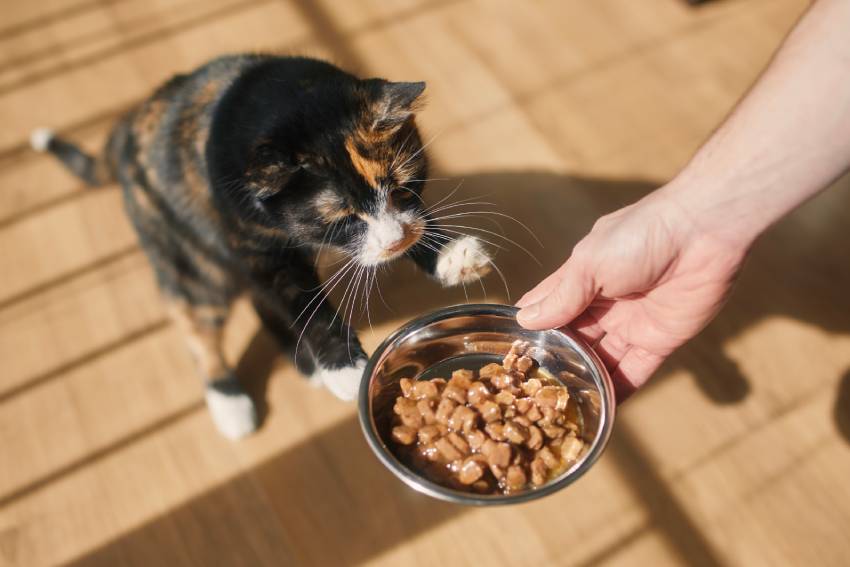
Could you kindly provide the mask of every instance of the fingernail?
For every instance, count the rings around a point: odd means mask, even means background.
[[[517,318],[526,321],[531,321],[538,318],[541,313],[541,308],[539,303],[535,303],[522,309],[518,313]]]

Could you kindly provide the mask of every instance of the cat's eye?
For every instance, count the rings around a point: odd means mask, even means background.
[[[390,190],[390,194],[393,198],[398,200],[405,201],[411,200],[417,198],[418,196],[415,192],[407,188],[403,187],[395,187]]]
[[[347,208],[338,209],[334,211],[328,211],[322,212],[322,217],[325,222],[329,224],[337,223],[349,220],[351,217],[355,216],[355,212],[353,208]]]
[[[325,160],[317,156],[300,154],[302,155],[296,155],[295,162],[297,164],[298,168],[313,174],[320,174],[324,173]]]

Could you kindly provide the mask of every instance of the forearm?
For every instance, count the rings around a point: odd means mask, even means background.
[[[682,172],[660,192],[688,212],[696,225],[721,237],[746,245],[773,223],[830,184],[850,167],[850,10],[850,0],[822,0],[816,2],[791,33],[769,67],[727,120],[698,152]]]

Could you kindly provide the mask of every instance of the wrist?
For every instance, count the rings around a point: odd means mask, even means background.
[[[658,190],[659,198],[664,200],[670,208],[675,209],[689,226],[694,238],[709,239],[731,249],[743,251],[748,250],[756,239],[774,222],[781,216],[766,203],[760,203],[760,191],[741,186],[729,180],[719,179],[708,182],[695,178],[686,171]]]

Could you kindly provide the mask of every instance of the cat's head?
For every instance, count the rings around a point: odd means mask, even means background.
[[[419,82],[389,82],[378,78],[345,84],[312,86],[293,112],[284,111],[276,117],[277,124],[256,142],[246,163],[245,179],[253,205],[265,219],[283,230],[300,245],[316,248],[327,246],[343,250],[363,265],[377,265],[401,255],[420,239],[424,229],[422,193],[427,171],[426,157],[413,116],[426,84]]]

